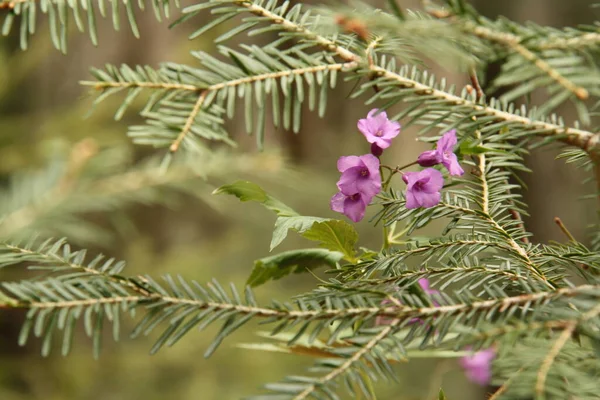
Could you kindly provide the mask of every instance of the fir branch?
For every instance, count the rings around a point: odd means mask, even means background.
[[[0,304],[0,308],[57,309],[84,306],[107,303],[158,304],[169,305],[188,305],[198,309],[205,309],[231,311],[241,314],[259,317],[300,321],[305,320],[324,320],[356,317],[371,318],[379,317],[396,318],[402,321],[407,319],[459,314],[461,313],[494,309],[504,310],[511,307],[530,303],[552,301],[586,294],[600,297],[600,285],[580,285],[582,286],[561,288],[543,292],[528,293],[520,295],[463,303],[426,307],[397,306],[391,307],[345,307],[325,309],[304,303],[301,310],[292,310],[280,307],[263,307],[235,304],[223,301],[207,301],[199,298],[177,297],[165,294],[164,290],[151,290],[148,295],[126,296],[113,296],[109,294],[92,298],[85,298],[74,300],[60,300],[32,301],[24,299],[13,298],[11,302],[4,299]],[[61,285],[67,286],[73,284],[68,282],[62,282]],[[63,296],[57,291],[56,296]],[[36,289],[34,284],[30,289]]]
[[[416,94],[437,100],[442,100],[449,105],[468,107],[471,111],[494,117],[497,122],[501,121],[523,125],[523,128],[541,136],[559,136],[560,140],[568,144],[579,147],[589,152],[595,152],[600,143],[600,135],[580,129],[568,128],[552,123],[532,119],[496,109],[432,87],[377,65],[370,66],[358,55],[339,45],[334,41],[317,34],[301,24],[296,23],[272,12],[263,7],[245,0],[235,0],[234,4],[247,8],[249,12],[269,19],[272,23],[277,24],[289,31],[300,34],[328,51],[334,53],[348,63],[354,63],[358,66],[364,66],[368,73],[381,77],[393,82],[400,87],[410,89]]]
[[[487,169],[486,156],[484,152],[478,156],[478,164],[477,162],[478,172],[476,175],[480,182],[481,188],[481,211],[486,217],[493,229],[497,230],[502,236],[506,237],[509,245],[517,255],[523,258],[528,269],[536,276],[551,287],[555,286],[548,281],[541,270],[531,260],[527,252],[509,233],[506,229],[497,222],[497,220],[490,215],[489,202],[489,191],[487,177],[488,172]],[[477,133],[478,140],[481,140],[481,135]]]
[[[73,21],[79,32],[88,31],[90,39],[94,45],[98,44],[96,21],[98,14],[103,18],[107,18],[106,5],[101,1],[30,0],[0,0],[0,10],[5,9],[9,10],[4,20],[2,34],[5,36],[9,34],[18,16],[20,20],[19,40],[22,50],[28,49],[29,36],[34,35],[38,21],[38,14],[45,15],[49,21],[50,38],[54,47],[65,54],[67,50],[68,25]],[[109,0],[111,18],[114,29],[118,31],[121,25],[119,4],[123,7],[127,15],[126,19],[134,36],[139,38],[139,33],[133,4],[137,4],[140,10],[144,11],[149,3],[152,7],[153,13],[159,22],[164,18],[169,18],[172,7],[179,8],[179,0],[140,0],[136,2],[129,1]],[[80,15],[84,13],[84,18]]]
[[[65,282],[86,277],[96,277],[117,283],[143,296],[148,296],[152,294],[136,281],[119,275],[125,263],[117,263],[112,259],[104,260],[104,256],[97,256],[88,266],[83,263],[86,254],[85,250],[72,252],[65,239],[55,241],[47,240],[36,248],[16,244],[0,243],[0,268],[24,262],[31,264],[36,263],[31,269],[48,270],[50,274],[54,274],[53,279]]]
[[[545,389],[545,383],[550,369],[555,359],[568,340],[570,339],[577,325],[573,323],[568,325],[562,332],[543,361],[539,369],[535,389],[537,396],[543,397]]]
[[[584,88],[578,86],[566,78],[553,68],[545,61],[521,44],[522,39],[510,33],[496,32],[488,28],[470,23],[466,23],[462,25],[465,30],[483,39],[500,44],[507,47],[521,56],[528,61],[532,63],[538,68],[559,84],[579,98],[581,100],[586,100],[589,96],[589,92]]]
[[[317,382],[310,385],[303,391],[293,398],[295,400],[301,400],[305,399],[321,386],[325,385],[334,380],[344,373],[368,353],[377,345],[389,335],[393,332],[396,327],[400,324],[400,320],[394,320],[389,325],[384,328],[368,342],[358,351],[355,353],[342,364],[334,369],[325,376],[317,380]]]
[[[578,32],[572,37],[553,37],[543,40],[539,44],[535,45],[542,50],[559,49],[565,49],[567,50],[576,48],[595,47],[600,46],[600,33],[594,32],[588,32],[586,33]]]
[[[170,152],[174,153],[177,151],[181,143],[184,139],[186,135],[190,130],[206,98],[208,91],[204,90],[199,96],[191,112],[187,118],[184,127],[169,148]]]
[[[585,313],[578,320],[574,321],[566,326],[551,348],[544,360],[543,360],[538,372],[535,388],[536,395],[543,398],[544,396],[546,380],[552,364],[567,342],[572,336],[579,323],[583,322],[596,317],[600,314],[600,304]]]

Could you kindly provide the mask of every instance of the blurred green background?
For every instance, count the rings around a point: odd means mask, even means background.
[[[87,240],[86,247],[127,261],[127,274],[148,273],[158,278],[163,273],[177,274],[204,283],[214,277],[224,283],[231,281],[241,288],[256,258],[267,256],[274,216],[255,204],[240,204],[234,199],[210,199],[211,188],[234,179],[239,174],[258,180],[272,193],[306,215],[333,216],[327,205],[335,189],[336,174],[335,163],[340,155],[367,153],[368,147],[356,130],[356,121],[370,110],[359,101],[344,101],[352,87],[341,83],[331,98],[324,120],[306,111],[300,135],[268,129],[265,154],[257,154],[253,138],[246,136],[240,123],[233,120],[228,126],[240,145],[236,152],[251,152],[250,161],[239,164],[230,175],[210,176],[206,182],[191,180],[185,185],[197,185],[190,194],[178,196],[166,207],[162,205],[133,205],[83,214],[88,221],[104,228],[102,240]],[[0,180],[5,187],[13,175],[36,169],[46,170],[56,157],[73,161],[82,145],[131,165],[157,152],[152,149],[134,147],[126,136],[127,125],[141,122],[133,109],[118,123],[111,118],[118,104],[114,99],[102,104],[86,119],[92,101],[77,81],[89,79],[88,68],[109,63],[146,64],[156,67],[162,60],[194,64],[189,50],[213,50],[212,40],[219,32],[191,41],[186,36],[205,20],[194,19],[169,31],[167,22],[159,24],[149,12],[137,14],[142,39],[136,40],[127,28],[115,33],[109,20],[98,20],[100,44],[96,49],[85,34],[71,34],[68,56],[53,50],[44,22],[25,53],[19,49],[17,30],[0,41]],[[211,359],[201,357],[215,333],[214,329],[203,332],[192,331],[179,343],[152,356],[148,354],[157,333],[136,341],[128,339],[127,331],[134,323],[124,323],[121,341],[114,343],[108,331],[100,360],[93,360],[89,341],[82,332],[71,354],[62,358],[57,350],[45,359],[39,355],[40,343],[33,340],[24,348],[17,345],[22,312],[0,312],[0,400],[59,399],[200,399],[204,400],[233,399],[259,392],[260,385],[303,370],[313,361],[294,356],[237,349],[235,343],[257,342],[258,325],[251,324],[228,339]],[[551,219],[560,216],[575,236],[585,241],[587,221],[595,219],[594,206],[576,200],[591,189],[582,185],[582,172],[553,159],[558,152],[546,149],[527,159],[535,174],[524,177],[530,188],[524,194],[532,209],[526,227],[535,234],[534,241],[564,240]],[[398,367],[399,384],[382,383],[377,386],[382,399],[432,399],[442,384],[450,400],[484,399],[486,390],[468,383],[454,362],[414,361]],[[478,1],[473,3],[488,17],[503,15],[516,20],[561,26],[592,22],[595,16],[588,1],[536,0]],[[315,286],[317,279],[309,274],[269,283],[256,290],[259,300],[285,299]],[[384,157],[393,165],[412,160],[425,146],[415,141],[415,131],[405,130]],[[381,234],[365,222],[358,224],[362,246],[378,248]],[[52,197],[43,197],[34,209],[33,220],[52,211]],[[23,278],[22,270],[0,270],[0,281]],[[437,70],[438,75],[448,75],[454,82],[467,84],[467,77]],[[282,249],[310,245],[292,236]],[[417,1],[397,1],[403,7],[416,7]],[[439,233],[434,225],[423,233],[434,235]],[[563,116],[572,121],[572,110],[564,109]],[[116,223],[126,214],[132,223]],[[75,231],[70,240],[82,242]]]

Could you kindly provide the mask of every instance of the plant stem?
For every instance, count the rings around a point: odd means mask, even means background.
[[[384,165],[380,165],[380,173],[383,179],[383,169],[389,169],[390,173],[386,180],[382,183],[382,188],[385,192],[388,188],[392,178],[396,173],[401,173],[403,169],[405,169],[418,163],[417,161],[413,161],[413,162],[406,164],[402,166],[397,166],[394,168]],[[384,223],[383,230],[383,245],[382,250],[388,249],[391,245],[389,237],[389,229]]]

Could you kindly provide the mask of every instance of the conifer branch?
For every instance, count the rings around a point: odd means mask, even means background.
[[[516,254],[523,258],[528,269],[550,287],[554,287],[553,283],[550,283],[539,268],[531,260],[527,252],[496,220],[490,215],[489,204],[489,191],[487,177],[487,172],[486,156],[484,152],[478,156],[478,161],[477,165],[478,169],[477,176],[480,182],[481,188],[481,206],[482,212],[486,217],[494,229],[496,230],[506,237],[509,244]],[[479,132],[476,133],[477,137],[480,141],[481,137]]]
[[[596,317],[600,314],[600,305],[597,306],[586,312],[579,319],[568,324],[562,332],[551,348],[547,355],[543,360],[537,375],[537,379],[535,387],[536,394],[541,397],[543,397],[547,376],[554,361],[567,342],[572,336],[579,323],[583,322]]]
[[[535,389],[537,396],[543,397],[545,389],[545,383],[550,369],[554,361],[564,346],[571,337],[576,327],[575,323],[568,325],[562,332],[543,361],[538,372]]]
[[[152,293],[144,288],[134,280],[123,277],[110,272],[103,268],[99,269],[84,265],[80,263],[74,262],[70,259],[60,255],[59,251],[65,244],[65,240],[60,240],[52,245],[49,251],[47,246],[43,245],[37,250],[7,243],[0,243],[0,253],[3,248],[16,255],[19,260],[29,260],[34,259],[39,263],[48,264],[51,271],[59,269],[57,267],[66,267],[70,273],[63,281],[67,281],[80,278],[84,275],[91,275],[100,277],[105,280],[114,282],[123,286],[143,296],[150,296]],[[73,274],[73,272],[80,272],[83,274]],[[49,241],[45,242],[49,245]],[[43,249],[47,251],[39,251]]]
[[[273,23],[281,26],[288,31],[297,33],[328,51],[334,53],[353,66],[364,66],[370,74],[385,78],[396,83],[399,87],[410,88],[417,94],[444,101],[452,105],[468,107],[474,112],[480,112],[488,116],[493,116],[498,120],[520,124],[537,135],[544,136],[559,136],[561,141],[571,145],[579,147],[590,153],[597,151],[600,144],[600,135],[580,129],[564,127],[553,123],[535,120],[522,116],[499,110],[486,105],[482,105],[459,96],[437,89],[404,76],[377,65],[370,66],[363,58],[333,41],[315,33],[305,26],[294,22],[272,12],[261,6],[245,0],[234,0],[234,4],[247,8],[253,14],[267,18]],[[587,97],[587,92],[573,86],[573,91],[579,95]]]
[[[520,305],[533,302],[557,300],[566,297],[571,297],[592,292],[600,291],[600,285],[583,285],[575,287],[560,288],[544,292],[527,293],[520,295],[465,303],[415,308],[409,306],[397,307],[353,307],[334,309],[292,310],[252,306],[170,296],[156,292],[147,295],[129,296],[111,296],[69,301],[17,301],[8,301],[0,302],[0,308],[44,308],[48,309],[69,308],[108,303],[128,303],[139,304],[156,303],[176,305],[187,305],[203,309],[227,310],[258,317],[297,320],[319,320],[335,318],[345,318],[359,316],[374,318],[379,317],[406,319],[423,317],[449,315],[471,311],[481,311],[496,308],[503,310],[511,306]]]
[[[325,376],[321,378],[315,383],[310,385],[303,391],[294,398],[294,400],[301,400],[305,399],[318,388],[318,387],[334,380],[339,376],[344,373],[369,352],[384,339],[389,335],[400,322],[400,320],[394,320],[375,336],[363,347],[342,364],[334,369]]]
[[[600,46],[600,33],[593,32],[590,32],[582,34],[569,38],[552,38],[545,40],[543,40],[535,46],[542,50],[561,49],[569,50],[574,48],[591,47]]]
[[[194,122],[208,94],[208,91],[204,90],[199,96],[191,112],[187,118],[182,130],[171,145],[169,149],[172,153],[176,152],[187,134],[191,129]]]
[[[521,44],[521,38],[512,34],[501,32],[496,32],[483,26],[479,26],[469,23],[462,25],[463,29],[481,38],[507,47],[533,64],[547,75],[576,96],[581,100],[586,100],[589,96],[589,92],[584,88],[578,86],[566,78],[553,68],[545,61]]]

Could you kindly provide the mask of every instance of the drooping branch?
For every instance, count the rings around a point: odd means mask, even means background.
[[[468,107],[474,112],[479,112],[487,116],[495,116],[496,122],[505,121],[519,124],[536,135],[543,136],[559,136],[561,141],[574,146],[579,147],[590,153],[596,152],[600,146],[600,135],[582,129],[570,128],[548,122],[534,120],[521,115],[517,115],[475,102],[429,86],[377,65],[371,65],[359,55],[341,46],[334,41],[313,32],[305,26],[294,22],[272,12],[261,6],[246,0],[234,0],[234,4],[247,8],[249,12],[268,19],[273,23],[281,26],[286,30],[300,34],[326,50],[332,52],[348,63],[366,68],[371,74],[388,79],[400,87],[413,89],[418,94],[440,100],[452,105]],[[579,95],[585,94],[575,88]]]

